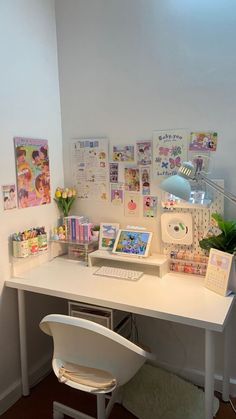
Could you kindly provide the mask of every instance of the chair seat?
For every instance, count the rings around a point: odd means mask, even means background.
[[[113,377],[111,373],[100,369],[94,368],[89,367],[76,364],[70,362],[62,361],[62,365],[58,370],[58,377],[59,381],[64,383],[69,384],[68,381],[72,381],[82,386],[91,387],[93,391],[100,392],[98,391],[106,392],[113,391],[117,384],[115,377]]]

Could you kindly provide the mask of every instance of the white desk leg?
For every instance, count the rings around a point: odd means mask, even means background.
[[[215,355],[215,339],[214,332],[211,331],[206,329],[205,334],[205,419],[213,419],[213,411],[214,391],[214,377]]]
[[[230,335],[231,335],[230,331],[231,325],[230,320],[229,323],[226,327],[224,333],[224,362],[223,369],[224,367],[223,374],[223,382],[222,395],[222,399],[225,401],[229,401],[230,385]]]
[[[21,373],[22,383],[22,394],[25,396],[29,395],[29,386],[28,375],[27,354],[26,332],[26,326],[25,305],[25,295],[23,290],[18,290],[18,306],[19,326],[20,348]]]

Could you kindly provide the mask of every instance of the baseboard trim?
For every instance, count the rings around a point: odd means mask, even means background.
[[[181,370],[176,368],[176,366],[168,364],[169,363],[158,363],[158,366],[169,371],[174,373],[183,378],[197,385],[198,386],[204,387],[204,383],[205,377],[204,371],[188,368],[181,369]],[[215,374],[214,379],[215,377],[215,390],[221,393],[222,391],[223,376],[218,374]],[[236,396],[236,378],[230,378],[230,395],[234,397]]]
[[[0,394],[0,416],[10,408],[22,395],[21,385],[21,381],[22,380],[18,379],[9,386],[5,391]],[[51,353],[50,355],[44,356],[38,363],[34,365],[30,371],[29,378],[30,387],[34,386],[50,373],[51,369]]]

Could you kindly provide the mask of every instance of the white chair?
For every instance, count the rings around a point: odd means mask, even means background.
[[[67,385],[76,389],[91,393],[95,393],[97,397],[97,419],[104,419],[108,418],[113,406],[118,387],[123,385],[131,379],[145,362],[148,359],[152,361],[155,357],[120,335],[109,329],[94,322],[88,320],[72,317],[66,315],[52,314],[44,317],[40,323],[41,330],[47,334],[53,337],[54,349],[52,364],[55,375]],[[64,414],[76,419],[93,419],[92,417],[74,409],[57,402],[53,402],[53,419],[60,419],[64,417]],[[111,399],[105,408],[105,396]],[[106,394],[112,392],[111,398]]]

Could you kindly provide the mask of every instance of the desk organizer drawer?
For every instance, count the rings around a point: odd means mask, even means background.
[[[95,322],[118,332],[119,334],[119,328],[124,324],[125,320],[130,317],[130,313],[99,306],[80,303],[69,301],[68,304],[68,314],[75,317],[82,318]]]

